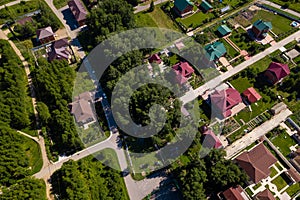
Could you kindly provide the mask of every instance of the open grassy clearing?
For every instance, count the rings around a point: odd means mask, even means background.
[[[275,138],[271,138],[272,143],[277,147],[278,147],[280,152],[286,157],[288,156],[291,151],[289,147],[293,146],[297,144],[295,140],[292,138],[284,131],[276,136]]]
[[[292,21],[286,18],[279,15],[276,15],[270,12],[263,10],[258,10],[256,14],[251,21],[253,23],[258,20],[261,19],[262,19],[265,21],[269,21],[271,22],[273,27],[272,30],[276,35],[282,34],[289,31],[293,29],[293,27],[289,25]]]
[[[188,17],[184,18],[177,18],[176,20],[180,23],[181,23],[187,28],[196,28],[203,24],[207,23],[208,20],[215,17],[214,16],[212,13],[204,13],[200,11]]]
[[[151,12],[146,11],[136,14],[136,18],[137,24],[139,27],[156,27],[169,29],[174,30],[179,30],[175,22],[173,22],[169,16],[161,9],[161,5],[156,5],[154,10],[155,11]]]
[[[274,179],[274,180],[271,182],[277,186],[277,190],[279,191],[284,188],[284,187],[288,185],[288,184],[284,178],[283,179],[283,174],[281,174],[281,175]]]

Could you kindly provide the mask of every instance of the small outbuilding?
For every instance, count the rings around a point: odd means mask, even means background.
[[[208,12],[212,10],[214,8],[211,6],[212,5],[207,2],[208,1],[203,0],[201,4],[200,3],[200,7],[204,12]]]
[[[224,25],[219,26],[217,30],[219,35],[222,37],[223,37],[231,33],[232,31],[227,25],[223,24]]]
[[[41,43],[42,44],[44,44],[55,40],[55,35],[51,27],[49,25],[48,27],[39,29],[36,31],[37,37],[37,41]]]
[[[242,93],[242,94],[245,99],[246,97],[246,100],[250,103],[254,103],[258,101],[262,98],[260,94],[252,87],[251,87],[247,89]]]

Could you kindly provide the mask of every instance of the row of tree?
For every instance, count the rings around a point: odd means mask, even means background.
[[[27,98],[27,82],[25,72],[20,60],[13,50],[8,42],[0,39],[0,103],[0,121],[5,123],[16,129],[22,129],[27,127],[30,125],[29,114],[31,107]]]

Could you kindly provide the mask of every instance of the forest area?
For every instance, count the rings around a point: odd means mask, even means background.
[[[22,135],[15,130],[25,130],[34,135],[33,124],[34,124],[31,100],[28,93],[28,85],[24,69],[19,59],[7,41],[0,40],[0,123],[0,148],[1,152],[0,159],[0,182],[2,193],[0,199],[14,199],[19,198],[23,199],[27,198],[40,199],[45,199],[45,186],[43,181],[28,177],[40,170],[42,166],[42,162],[40,150],[38,144],[32,140]]]

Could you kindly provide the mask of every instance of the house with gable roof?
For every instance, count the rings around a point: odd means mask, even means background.
[[[200,5],[200,7],[204,12],[208,12],[212,10],[214,8],[211,6],[212,5],[207,2],[208,1],[203,0]]]
[[[242,93],[242,96],[244,97],[244,101],[245,99],[249,104],[254,103],[258,101],[262,98],[260,94],[252,87],[248,88]]]
[[[79,26],[83,26],[85,24],[86,18],[88,13],[83,4],[80,0],[72,0],[68,2],[68,5],[71,11],[79,25]]]
[[[239,185],[235,187],[231,187],[220,194],[221,198],[221,199],[228,200],[249,200],[248,196],[245,193],[243,189],[240,185]]]
[[[268,79],[271,84],[275,84],[282,81],[282,79],[289,75],[290,74],[290,70],[287,64],[278,63],[276,62],[272,62],[269,66],[267,70],[266,70],[264,74]]]
[[[60,39],[53,42],[51,47],[51,51],[49,52],[48,53],[48,59],[50,62],[54,60],[66,60],[68,61],[71,57],[71,50],[69,48],[69,43],[67,38],[62,38],[64,39]]]
[[[39,29],[36,31],[37,37],[37,41],[41,43],[42,44],[44,44],[55,40],[55,35],[51,27],[49,26],[44,28]]]
[[[264,189],[266,190],[260,192],[256,195],[255,195],[254,199],[257,200],[276,200],[272,193],[267,189]]]
[[[176,13],[181,17],[183,17],[189,14],[193,13],[193,8],[194,4],[188,0],[175,0],[174,2],[174,6],[173,8]]]
[[[219,59],[220,57],[224,56],[227,52],[227,51],[223,43],[218,41],[216,42],[215,42],[211,44],[206,45],[204,48],[206,52],[207,56],[210,62],[211,61],[215,61]]]
[[[255,21],[252,27],[252,31],[253,31],[255,37],[259,39],[262,39],[266,37],[268,32],[272,29],[272,23],[270,22],[266,22],[260,19],[260,20]]]

